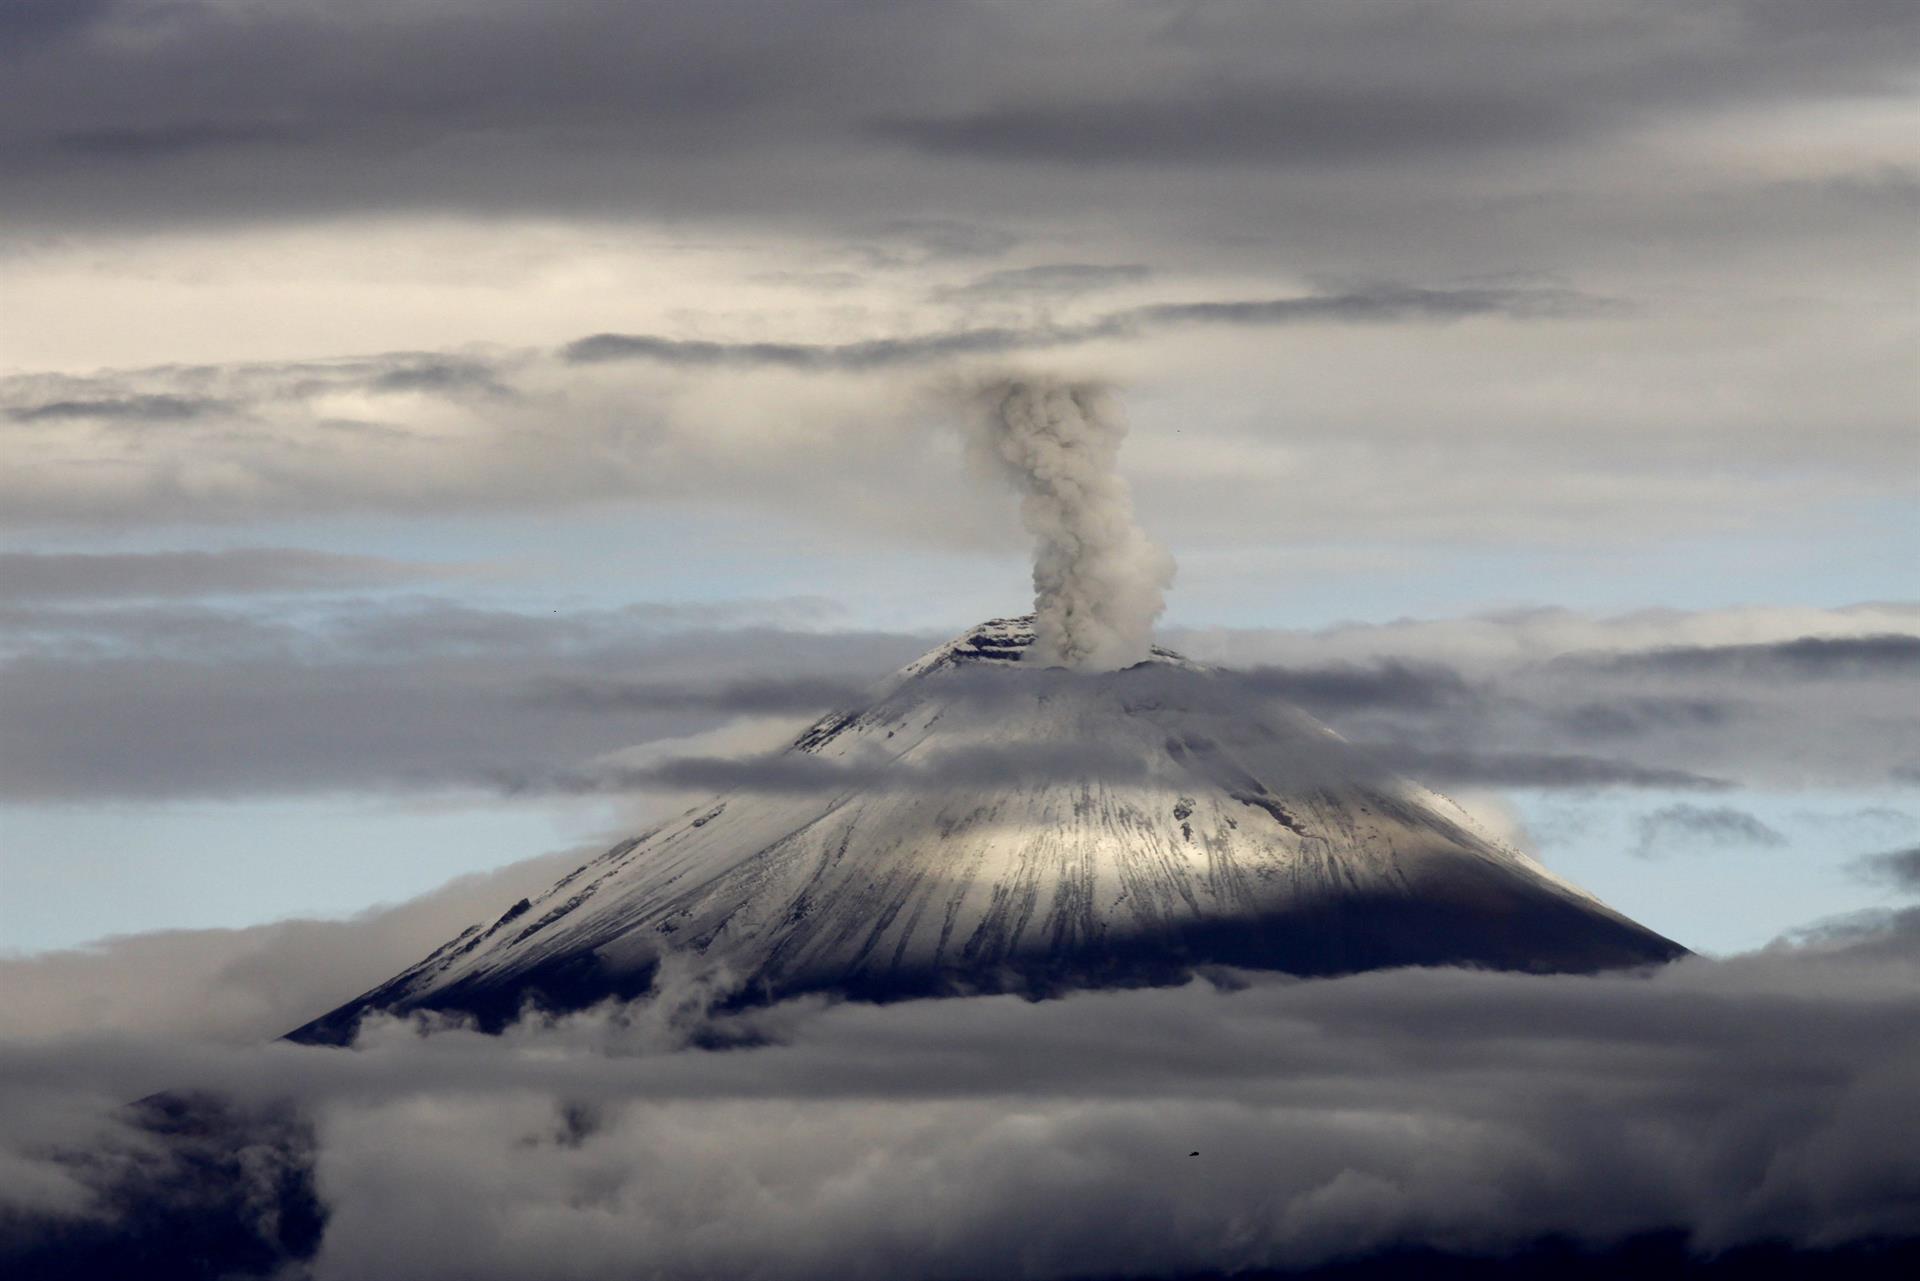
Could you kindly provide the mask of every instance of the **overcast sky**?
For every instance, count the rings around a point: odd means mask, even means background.
[[[1920,20],[1906,0],[324,0],[0,0],[0,1256],[104,1236],[205,1189],[256,1227],[299,1185],[331,1212],[310,1276],[580,1278],[630,1271],[805,1278],[1227,1272],[1427,1245],[1485,1253],[1662,1230],[1694,1250],[1919,1238],[1914,1087],[1920,1076],[1920,433]],[[672,961],[652,1002],[516,1023],[502,1036],[374,1019],[353,1054],[273,1041],[713,787],[820,787],[771,752],[811,720],[972,623],[1032,607],[1031,555],[1016,496],[968,444],[981,386],[1013,378],[1104,386],[1130,426],[1119,459],[1143,530],[1178,563],[1158,640],[1224,670],[1233,698],[1295,702],[1640,922],[1700,952],[1648,976],[1529,976],[1438,969],[1127,992],[714,1013],[728,977]],[[268,1110],[239,1153],[130,1133],[127,1099],[192,1084]],[[1058,760],[949,760],[978,780]]]
[[[681,2],[30,0],[0,10],[0,718],[0,947],[29,952],[116,934],[347,914],[547,851],[611,837],[809,715],[977,619],[1027,607],[1027,555],[1011,497],[966,465],[964,389],[1008,371],[1106,381],[1132,421],[1122,461],[1145,527],[1178,561],[1166,638],[1399,754],[1405,769],[1473,793],[1546,861],[1679,940],[1723,952],[1888,896],[1853,861],[1915,837],[1916,572],[1914,19],[1892,1],[1211,3]]]

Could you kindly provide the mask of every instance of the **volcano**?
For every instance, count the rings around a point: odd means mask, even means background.
[[[495,1029],[532,1004],[556,1011],[645,994],[669,956],[719,974],[740,1003],[821,991],[869,1001],[998,991],[1041,997],[1078,988],[1164,984],[1235,968],[1320,976],[1399,966],[1448,965],[1542,972],[1589,972],[1669,961],[1686,950],[1623,916],[1501,841],[1445,796],[1393,775],[1301,710],[1252,697],[1231,675],[1161,648],[1124,670],[1086,674],[1025,661],[1035,636],[1032,617],[988,621],[883,681],[865,705],[821,718],[767,764],[766,782],[715,798],[613,848],[487,923],[475,925],[393,979],[291,1034],[296,1041],[345,1042],[368,1011],[464,1013]]]

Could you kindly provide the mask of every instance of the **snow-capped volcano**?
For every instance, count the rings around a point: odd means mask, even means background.
[[[1181,981],[1199,967],[1230,966],[1318,975],[1411,964],[1459,964],[1538,971],[1587,971],[1667,960],[1684,952],[1503,844],[1448,798],[1387,773],[1302,711],[1249,697],[1232,676],[1155,647],[1148,660],[1115,672],[1076,673],[1021,661],[1034,640],[1032,618],[994,620],[931,652],[879,686],[868,705],[822,718],[769,763],[766,783],[718,797],[612,849],[486,924],[474,926],[386,984],[297,1031],[296,1039],[341,1040],[366,1010],[439,1009],[477,1014],[486,1025],[513,1017],[529,999],[560,1009],[646,991],[657,962],[670,951],[723,970],[746,1000],[822,990],[869,998]]]

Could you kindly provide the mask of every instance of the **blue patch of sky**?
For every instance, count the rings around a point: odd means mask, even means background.
[[[603,836],[608,821],[604,808],[589,804],[566,807],[441,807],[342,797],[141,805],[9,805],[0,809],[0,951],[29,952],[76,945],[110,935],[176,928],[236,928],[289,917],[338,917],[420,895],[464,873],[483,871]]]
[[[1717,792],[1713,793],[1517,791],[1507,797],[1532,837],[1541,861],[1621,912],[1699,952],[1721,954],[1752,950],[1814,920],[1901,901],[1893,887],[1864,878],[1856,863],[1863,856],[1920,842],[1920,789]],[[1652,844],[1643,847],[1643,820],[1674,805],[1709,810],[1727,807],[1749,816],[1779,838],[1777,844],[1726,833],[1689,832],[1675,823],[1661,826]]]

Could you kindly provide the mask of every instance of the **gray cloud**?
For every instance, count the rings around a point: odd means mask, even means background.
[[[1773,848],[1786,845],[1786,837],[1748,812],[1727,806],[1704,807],[1687,804],[1677,804],[1664,807],[1641,817],[1637,823],[1638,841],[1632,852],[1643,858],[1703,845],[1717,847]]]
[[[772,793],[829,793],[854,789],[888,791],[948,791],[958,788],[999,788],[1020,784],[1099,781],[1122,782],[1143,779],[1148,771],[1140,756],[1087,743],[1029,744],[949,749],[910,763],[880,759],[830,760],[807,754],[778,754],[753,757],[675,757],[644,767],[601,766],[590,770],[498,779],[508,793],[553,791],[568,794],[657,790],[738,791]]]
[[[949,367],[1057,353],[1122,369],[1189,363],[1197,347],[1182,335],[1220,332],[1220,347],[1246,359],[1264,326],[1300,326],[1300,350],[1318,349],[1331,327],[1354,326],[1351,342],[1387,358],[1374,326],[1473,324],[1500,330],[1500,343],[1455,343],[1429,332],[1391,359],[1429,359],[1441,348],[1490,353],[1548,323],[1636,329],[1595,294],[1535,280],[1527,284],[1351,285],[1283,297],[1223,298],[1211,281],[1187,301],[1159,301],[1088,316],[976,303],[920,318],[796,327],[826,339],[733,341],[665,332],[591,335],[563,347],[402,351],[343,359],[194,365],[0,377],[0,417],[11,416],[0,474],[0,524],[31,531],[364,513],[709,509],[746,510],[836,530],[974,550],[1005,546],[1005,517],[953,480],[954,401],[941,384],[988,371]],[[1651,535],[1754,527],[1789,493],[1814,523],[1837,502],[1890,497],[1911,473],[1909,437],[1888,399],[1863,390],[1840,406],[1810,403],[1838,384],[1808,376],[1709,422],[1675,385],[1658,396],[1641,383],[1629,449],[1613,424],[1586,423],[1588,396],[1551,413],[1502,411],[1486,401],[1491,365],[1462,384],[1442,368],[1384,382],[1297,367],[1315,411],[1223,424],[1214,392],[1182,394],[1139,415],[1130,454],[1146,519],[1173,546],[1260,548],[1348,539],[1376,549],[1458,539],[1481,546],[1514,540],[1643,548]],[[1821,437],[1770,432],[1756,445],[1752,415],[1788,412],[1779,397],[1802,397],[1791,412],[1832,424]],[[1735,477],[1700,465],[1734,447],[1770,456]],[[1261,385],[1274,362],[1262,355],[1239,396],[1285,398],[1287,387]],[[762,323],[729,315],[699,328],[754,335]],[[834,341],[830,335],[878,330],[883,336]]]
[[[12,732],[0,737],[0,798],[35,801],[484,789],[493,778],[585,759],[639,743],[700,732],[774,701],[799,705],[804,685],[823,693],[870,679],[914,657],[931,642],[923,636],[801,630],[819,615],[819,602],[633,606],[615,610],[527,615],[404,598],[387,604],[347,603],[295,618],[191,603],[0,611],[0,650],[14,651],[0,682],[0,715]],[[649,686],[710,691],[709,696],[608,702],[608,689],[633,689],[633,672],[646,672]],[[759,674],[770,668],[789,674],[768,685]]]
[[[374,374],[368,383],[369,389],[378,392],[480,392],[492,396],[512,396],[514,392],[501,380],[506,371],[500,367],[502,362],[467,356],[417,354],[404,359],[394,360],[388,368]]]
[[[1295,660],[1285,665],[1250,663],[1237,675],[1251,691],[1300,703],[1356,743],[1377,745],[1385,758],[1411,773],[1514,786],[1578,786],[1582,776],[1623,785],[1710,787],[1721,781],[1793,786],[1849,786],[1886,776],[1887,764],[1920,754],[1920,717],[1908,709],[1919,639],[1909,634],[1869,630],[1860,635],[1798,635],[1736,645],[1670,643],[1679,615],[1662,622],[1646,616],[1616,620],[1620,637],[1550,610],[1542,615],[1443,623],[1354,627],[1267,641],[1248,634],[1214,642],[1202,634],[1168,639],[1190,652],[1229,659],[1279,645]]]
[[[1859,838],[1884,842],[1909,837],[1920,831],[1920,818],[1906,811],[1888,806],[1875,805],[1839,813],[1808,812],[1796,815],[1796,819],[1840,828]]]
[[[1133,453],[1150,519],[1173,542],[1269,548],[1288,543],[1617,542],[1790,523],[1835,537],[1843,503],[1878,512],[1912,474],[1907,381],[1898,346],[1845,342],[1854,327],[1893,333],[1906,317],[1883,264],[1905,251],[1915,188],[1890,138],[1909,102],[1898,12],[1838,5],[1813,28],[1764,4],[1717,0],[1684,13],[1650,1],[1525,13],[1509,2],[1432,8],[1397,0],[1264,6],[1142,0],[1090,31],[1029,6],[804,0],[725,7],[573,0],[315,9],[283,0],[227,5],[130,3],[21,22],[65,34],[10,42],[0,161],[22,177],[0,193],[16,242],[2,263],[8,288],[114,314],[148,271],[204,301],[240,288],[287,306],[249,346],[299,351],[330,306],[374,307],[393,342],[443,341],[456,279],[475,332],[538,342],[580,323],[578,353],[634,358],[556,373],[552,355],[522,350],[527,368],[461,378],[400,371],[349,382],[308,361],[304,401],[227,370],[106,377],[0,398],[12,420],[0,504],[13,528],[270,516],[723,501],[884,533],[987,544],[991,521],[959,511],[902,388],[804,390],[839,402],[755,449],[733,448],[741,422],[787,409],[786,371],[901,373],[934,361],[1066,351],[1144,383],[1151,398]],[[1012,138],[958,157],[876,137],[873,121],[993,122],[1032,113],[1108,131],[1111,147],[1036,162]],[[173,334],[76,312],[49,324],[48,366],[89,367],[93,331],[115,350],[204,352],[221,339],[202,324]],[[1351,336],[1337,360],[1312,334],[1268,344],[1254,325],[1446,319],[1481,316],[1499,335]],[[1137,266],[1174,298],[1102,317],[1079,286]],[[613,298],[593,286],[642,264],[676,280]],[[194,401],[200,413],[163,422],[128,416],[144,395]],[[1423,281],[1435,295],[1331,284],[1300,298],[1301,281]],[[413,266],[391,278],[367,265],[364,231]],[[775,275],[861,287],[763,295]],[[1573,282],[1489,299],[1487,282]],[[1515,323],[1559,314],[1573,321],[1556,336]],[[1086,345],[1122,339],[1154,349],[1115,354]],[[1754,467],[1714,467],[1737,448]],[[1702,405],[1702,379],[1729,391]]]
[[[1785,641],[1756,644],[1662,648],[1639,654],[1592,657],[1571,656],[1560,661],[1568,665],[1591,664],[1611,671],[1687,675],[1731,674],[1747,678],[1835,679],[1886,675],[1910,677],[1920,676],[1920,635],[1887,634],[1851,637],[1803,637]]]
[[[65,553],[0,553],[0,597],[12,602],[48,600],[151,599],[246,593],[323,591],[404,583],[461,572],[458,567],[424,565],[375,557],[344,555],[292,548],[241,548],[210,552],[197,551],[95,554]]]
[[[155,127],[115,127],[79,130],[58,135],[52,141],[52,149],[91,157],[138,160],[169,159],[186,153],[210,149],[283,145],[303,140],[304,131],[291,127],[262,123],[207,122],[183,122]]]
[[[822,601],[671,605],[531,614],[408,597],[283,605],[195,600],[194,591],[278,591],[387,574],[390,565],[276,554],[225,558],[0,558],[0,578],[25,585],[0,612],[0,715],[19,732],[0,737],[0,796],[24,801],[236,796],[359,790],[502,790],[528,795],[692,787],[833,788],[863,781],[846,775],[775,779],[779,764],[652,761],[631,772],[614,753],[716,728],[734,717],[808,716],[865,702],[877,681],[943,636],[826,630],[837,615]],[[1900,667],[1864,667],[1836,682],[1833,666],[1697,668],[1645,675],[1630,651],[1665,653],[1696,617],[1684,615],[1633,640],[1618,661],[1472,658],[1448,650],[1444,623],[1432,638],[1408,631],[1241,634],[1234,644],[1290,648],[1299,661],[1225,669],[1215,682],[1233,698],[1283,700],[1319,716],[1385,766],[1434,785],[1712,789],[1733,785],[1853,786],[1920,752],[1920,730]],[[1028,699],[1059,673],[995,673],[992,680],[954,682],[951,693],[990,711],[997,701]],[[1533,634],[1532,619],[1460,623],[1480,643]],[[1586,650],[1597,632],[1581,631],[1566,644]],[[1876,638],[1870,652],[1900,650]]]
[[[69,419],[96,419],[144,422],[170,422],[198,418],[227,411],[232,407],[222,401],[161,394],[113,398],[56,400],[10,408],[7,413],[14,421],[27,423]]]
[[[1854,861],[1853,868],[1861,875],[1871,880],[1883,883],[1903,893],[1920,895],[1920,845],[1867,856]]]
[[[1051,184],[1084,195],[1089,167],[1122,162],[1195,172],[1481,162],[1506,150],[1575,150],[1671,122],[1897,87],[1905,16],[1871,4],[1828,6],[1817,28],[1770,0],[1719,0],[1694,23],[1653,2],[1615,6],[1604,18],[1569,10],[1520,21],[1506,4],[1434,11],[1399,3],[1210,6],[1203,15],[1168,0],[1129,6],[1094,34],[1025,8],[911,3],[882,14],[852,0],[734,6],[724,13],[668,4],[504,3],[454,14],[410,0],[369,16],[268,2],[237,10],[211,5],[47,4],[10,5],[12,104],[0,148],[40,172],[8,193],[20,213],[153,220],[458,205],[549,211],[747,208],[796,221],[871,211],[877,185],[856,179],[877,161],[891,166],[897,218],[980,201],[980,187],[1027,207],[1057,205],[1023,185],[943,172],[957,155],[977,166],[1044,167]],[[156,171],[161,157],[195,166],[196,184]]]
[[[760,342],[729,343],[665,338],[652,335],[602,333],[576,340],[563,348],[562,357],[571,363],[586,364],[625,360],[643,360],[694,367],[735,366],[766,366],[806,370],[866,370],[955,358],[1002,355],[1020,349],[1035,349],[1087,340],[1083,331],[1045,331],[995,327],[954,331],[899,339],[884,339],[835,344]]]
[[[1508,94],[1463,86],[1427,90],[1333,85],[1278,85],[1251,92],[1210,86],[1190,97],[1157,100],[1141,98],[999,107],[952,117],[879,121],[876,133],[939,154],[1047,163],[1125,162],[1201,167],[1229,163],[1287,166],[1379,161],[1408,156],[1469,153],[1484,148],[1563,141],[1578,132],[1608,123],[1593,112],[1583,119],[1572,99]]]
[[[242,416],[279,403],[297,403],[329,394],[427,392],[451,396],[475,392],[491,397],[509,393],[505,383],[534,353],[501,349],[442,351],[396,351],[325,359],[221,365],[169,365],[129,370],[109,370],[83,375],[64,373],[12,373],[0,378],[0,405],[11,420],[27,424],[73,420],[95,420],[132,425]]]
[[[1404,710],[1431,708],[1484,697],[1459,671],[1441,665],[1388,660],[1367,664],[1346,663],[1315,668],[1253,667],[1235,675],[1250,691],[1297,703],[1323,715],[1383,707]]]
[[[770,366],[793,369],[859,371],[967,357],[997,356],[1132,336],[1155,329],[1187,325],[1256,327],[1320,323],[1396,323],[1451,320],[1494,315],[1523,318],[1565,317],[1604,311],[1617,304],[1563,289],[1431,289],[1383,284],[1356,291],[1270,299],[1162,303],[1123,309],[1086,322],[1034,328],[989,327],[838,344],[734,343],[672,339],[653,335],[597,334],[567,344],[562,358],[578,364],[637,359],[684,366]]]
[[[340,920],[292,919],[236,929],[171,930],[105,938],[79,948],[0,956],[0,1040],[16,1044],[92,1034],[109,1028],[141,1036],[181,1038],[198,1043],[245,1045],[267,1041],[339,1005],[343,993],[368,991],[476,921],[497,917],[501,904],[541,891],[603,849],[603,845],[545,853],[493,871],[468,874],[406,902],[375,907]]]
[[[1626,695],[1612,700],[1581,703],[1553,713],[1572,735],[1594,739],[1640,737],[1671,729],[1714,729],[1725,727],[1742,716],[1744,705],[1733,699],[1676,695],[1663,697]]]
[[[870,683],[819,677],[761,678],[712,685],[670,684],[614,678],[555,678],[538,682],[527,696],[534,701],[593,711],[658,711],[703,710],[749,715],[815,713],[834,707],[852,705],[870,694]]]
[[[10,49],[24,48],[26,42],[55,39],[83,29],[96,22],[116,4],[117,0],[15,0],[0,11],[0,56]]]
[[[524,1021],[498,1037],[376,1020],[353,1053],[294,1046],[215,1047],[187,1038],[102,1033],[0,1047],[0,1081],[19,1104],[0,1129],[0,1194],[37,1226],[90,1222],[110,1232],[132,1151],[165,1168],[169,1158],[117,1120],[112,1102],[167,1082],[221,1092],[244,1111],[291,1098],[312,1119],[311,1146],[283,1138],[274,1150],[310,1170],[329,1217],[312,1263],[315,1277],[591,1277],[628,1272],[813,1277],[1178,1275],[1303,1267],[1425,1245],[1491,1258],[1556,1233],[1602,1245],[1651,1231],[1678,1230],[1701,1256],[1764,1240],[1811,1248],[1920,1235],[1910,1155],[1920,1039],[1920,923],[1911,912],[1721,962],[1691,957],[1650,976],[1556,977],[1436,970],[1106,993],[1035,1003],[1000,997],[873,1006],[800,1002],[745,1016],[710,1013],[725,983],[695,972],[671,974],[653,1002]],[[88,1164],[50,1155],[81,1140],[108,1158]]]
[[[942,290],[942,296],[952,298],[1018,298],[1033,295],[1060,297],[1077,295],[1145,282],[1153,276],[1152,268],[1142,264],[1105,264],[1066,262],[1003,269],[983,274],[965,284]]]
[[[1363,743],[1359,745],[1398,772],[1439,784],[1540,788],[1636,787],[1687,790],[1724,790],[1734,784],[1687,770],[1646,766],[1629,761],[1589,756],[1534,752],[1476,752],[1469,750],[1433,750],[1388,743]]]

